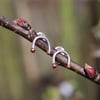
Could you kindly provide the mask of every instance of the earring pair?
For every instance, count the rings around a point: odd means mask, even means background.
[[[69,56],[68,52],[65,51],[63,47],[59,46],[58,46],[54,48],[56,49],[56,51],[53,55],[52,60],[52,67],[55,68],[56,68],[57,64],[56,63],[56,59],[55,61],[57,54],[61,53],[59,54],[62,54],[64,56],[66,56],[68,60],[67,67],[70,68],[70,54]],[[50,43],[48,39],[42,32],[38,32],[37,34],[37,38],[36,36],[35,39],[33,41],[31,51],[33,54],[35,51],[35,44],[38,39],[41,39],[47,42],[48,46],[47,54],[51,55],[50,54],[51,52],[51,48]]]

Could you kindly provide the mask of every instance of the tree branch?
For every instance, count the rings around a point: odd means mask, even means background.
[[[61,66],[62,67],[66,68],[73,71],[82,76],[86,78],[99,85],[100,85],[100,74],[93,68],[88,65],[82,66],[71,60],[71,66],[70,68],[66,67],[67,61],[66,57],[60,54],[57,54],[56,59],[56,60]],[[10,30],[19,35],[23,37],[29,41],[32,42],[35,37],[37,36],[35,30],[32,32],[30,32],[22,28],[16,24],[12,21],[11,21],[6,18],[1,16],[0,19],[0,25]],[[46,42],[40,39],[38,39],[36,43],[37,48],[38,47],[45,52],[48,50],[48,46]],[[53,55],[56,51],[52,46],[50,56],[52,57]]]

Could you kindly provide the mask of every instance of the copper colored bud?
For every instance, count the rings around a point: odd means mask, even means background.
[[[67,68],[70,68],[72,66],[69,64],[67,64]]]
[[[31,48],[31,52],[34,53],[35,51],[35,49],[33,48]]]
[[[49,51],[47,51],[47,54],[50,55],[52,53]]]
[[[58,66],[54,63],[52,65],[53,70],[54,69]]]

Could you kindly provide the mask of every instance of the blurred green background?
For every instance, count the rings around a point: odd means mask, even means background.
[[[75,73],[60,67],[57,67],[54,71],[51,67],[51,58],[47,56],[44,52],[37,48],[37,52],[34,54],[30,53],[30,49],[32,44],[26,40],[10,31],[0,27],[0,100],[100,100],[100,86],[99,86],[80,76]],[[100,0],[0,0],[0,15],[8,18],[11,20],[18,18],[23,18],[27,20],[33,27],[38,33],[40,31],[46,34],[50,41],[52,46],[57,46],[59,45],[64,47],[70,54],[72,59],[82,65],[86,63],[93,66],[100,72]]]

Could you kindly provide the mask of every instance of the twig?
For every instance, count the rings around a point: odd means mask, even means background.
[[[86,78],[99,85],[100,85],[100,74],[93,68],[88,65],[82,66],[71,60],[71,66],[70,68],[66,67],[67,62],[68,64],[66,57],[60,54],[57,54],[56,59],[57,62],[63,67],[73,71],[82,76]],[[35,30],[32,32],[30,32],[22,28],[16,24],[12,21],[11,21],[6,18],[1,16],[0,19],[0,24],[1,26],[6,28],[23,37],[29,41],[32,42],[35,37],[37,36]],[[37,39],[36,46],[38,47],[44,51],[45,52],[47,52],[48,48],[48,46],[46,42],[40,39],[38,41]],[[52,57],[53,55],[56,51],[52,46],[50,56]]]

